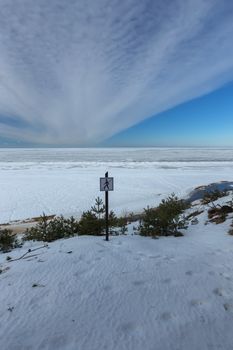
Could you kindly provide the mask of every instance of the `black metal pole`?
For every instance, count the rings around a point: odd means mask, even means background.
[[[105,213],[106,229],[106,241],[110,240],[109,239],[109,216],[108,218],[109,214],[108,201],[108,191],[105,191]],[[106,179],[108,176],[108,172],[106,172],[105,175]]]

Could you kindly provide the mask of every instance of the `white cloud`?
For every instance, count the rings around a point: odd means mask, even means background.
[[[174,0],[144,1],[126,0],[121,2],[113,0],[78,0],[74,1],[48,0],[0,0],[0,116],[4,116],[4,122],[0,120],[0,136],[28,142],[52,144],[93,144],[166,109],[211,91],[233,79],[233,75],[233,2],[226,0]],[[12,117],[20,122],[10,123]],[[9,123],[5,120],[9,115]]]

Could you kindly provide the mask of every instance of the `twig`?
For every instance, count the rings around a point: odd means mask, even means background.
[[[10,262],[20,260],[24,258],[25,258],[25,256],[29,253],[36,251],[43,248],[48,247],[47,243],[46,245],[36,248],[32,249],[28,249],[28,251],[18,258],[12,259],[8,261]]]

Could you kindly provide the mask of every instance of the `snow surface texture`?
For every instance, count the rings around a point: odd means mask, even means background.
[[[211,223],[204,225],[207,219],[207,211],[198,216],[199,221],[198,225],[191,225],[182,238],[167,237],[156,240],[135,235],[112,237],[108,243],[101,237],[77,237],[52,243],[47,247],[31,253],[24,259],[10,262],[6,262],[6,256],[19,257],[30,248],[42,245],[28,242],[24,247],[7,254],[0,254],[0,266],[3,271],[0,275],[0,335],[1,349],[8,350],[32,349],[37,350],[97,350],[101,349],[110,350],[215,350],[219,349],[232,350],[233,338],[232,328],[233,316],[233,237],[226,234],[230,224],[230,217],[225,223],[217,225]],[[226,198],[221,198],[218,203],[226,202]]]
[[[140,211],[148,205],[157,205],[163,197],[174,192],[178,195],[185,196],[194,187],[224,180],[232,181],[233,173],[233,149],[177,149],[173,148],[131,149],[0,149],[0,223],[5,223],[13,220],[30,218],[41,215],[42,213],[80,216],[83,210],[89,209],[97,196],[103,196],[103,193],[99,192],[99,179],[109,170],[109,176],[113,176],[115,181],[114,192],[110,192],[110,208],[115,210],[117,214],[124,214],[124,212]]]

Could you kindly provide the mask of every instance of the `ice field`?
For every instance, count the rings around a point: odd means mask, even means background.
[[[83,210],[89,209],[97,196],[104,196],[99,190],[99,179],[107,170],[114,179],[115,190],[110,195],[110,207],[120,214],[127,212],[140,211],[148,205],[156,205],[165,196],[173,192],[184,197],[193,187],[225,180],[231,181],[233,177],[233,149],[204,149],[152,148],[126,148],[106,149],[94,148],[92,149],[0,149],[0,223],[39,216],[44,212],[48,214],[58,214],[80,216]]]

